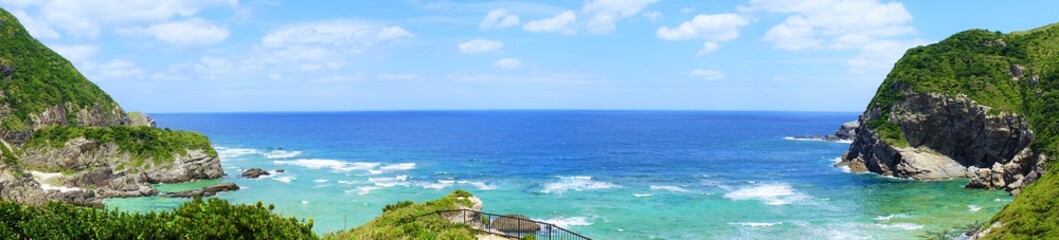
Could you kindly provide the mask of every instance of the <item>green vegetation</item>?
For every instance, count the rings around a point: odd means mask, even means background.
[[[164,163],[174,159],[174,154],[184,154],[187,149],[203,149],[211,156],[217,157],[217,153],[212,147],[207,137],[194,132],[178,131],[141,126],[93,127],[71,127],[53,126],[43,128],[34,132],[29,141],[23,145],[23,148],[46,147],[58,148],[63,146],[67,141],[80,137],[99,142],[113,142],[117,144],[119,151],[128,152],[132,157],[134,166],[139,166],[147,159],[151,159],[156,164]]]
[[[957,239],[958,237],[976,233],[976,231],[982,227],[984,222],[976,222],[952,228],[946,231],[929,231],[919,236],[921,239],[934,240],[948,240]]]
[[[0,130],[27,130],[33,123],[31,116],[59,106],[64,106],[62,110],[66,117],[66,124],[77,124],[77,111],[99,107],[103,119],[113,120],[125,117],[113,114],[112,110],[120,108],[112,98],[78,72],[71,63],[36,40],[21,26],[16,18],[5,10],[0,10],[0,34],[0,68],[0,106],[7,106],[9,110],[0,115]],[[7,68],[11,71],[1,71]]]
[[[129,213],[112,210],[76,207],[61,203],[54,202],[39,206],[32,206],[9,202],[0,202],[0,230],[0,239],[317,239],[311,230],[312,220],[303,222],[293,218],[283,218],[271,212],[272,206],[254,205],[233,205],[223,200],[215,199],[204,200],[199,198],[185,203],[173,210],[157,213]]]
[[[1005,34],[980,30],[972,30],[959,33],[938,43],[911,49],[897,63],[878,90],[868,108],[878,110],[881,115],[880,119],[869,123],[869,127],[876,131],[887,143],[902,146],[908,145],[900,126],[888,120],[894,105],[906,92],[939,93],[952,95],[963,94],[980,104],[992,107],[990,114],[1005,112],[1015,113],[1025,117],[1036,137],[1031,147],[1034,151],[1052,157],[1059,156],[1059,24],[1054,24],[1028,31]],[[987,239],[1059,239],[1059,199],[1059,161],[1052,160],[1047,165],[1048,172],[1036,182],[1022,189],[1020,195],[987,223],[987,227],[999,222],[1002,226],[991,230]],[[1018,66],[1023,69],[1023,77],[1013,80],[1012,73]]]
[[[16,175],[23,175],[25,174],[20,165],[18,159],[17,155],[7,146],[6,142],[0,142],[0,157],[4,165],[10,166],[11,171]]]
[[[464,224],[458,224],[450,222],[433,213],[439,210],[455,209],[459,206],[465,206],[469,207],[473,204],[467,198],[473,196],[464,190],[456,190],[443,198],[425,203],[415,204],[408,202],[402,202],[384,207],[382,214],[366,224],[350,230],[327,234],[324,239],[460,239],[476,239],[474,230]]]

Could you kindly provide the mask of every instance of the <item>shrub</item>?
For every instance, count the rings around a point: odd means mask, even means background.
[[[113,210],[75,207],[64,203],[52,202],[39,207],[10,202],[0,202],[0,231],[0,238],[7,239],[317,239],[312,230],[312,219],[305,223],[294,218],[283,218],[260,205],[234,205],[219,199],[202,200],[200,197],[179,206],[175,210],[156,213],[129,213]]]
[[[326,234],[325,239],[385,239],[389,240],[412,239],[440,239],[471,240],[476,239],[474,230],[465,224],[459,224],[451,222],[434,213],[439,210],[447,210],[454,209],[460,206],[470,206],[471,202],[465,199],[473,195],[465,191],[457,190],[440,199],[417,204],[404,204],[412,202],[403,201],[393,205],[388,205],[380,216],[359,227],[349,230]]]

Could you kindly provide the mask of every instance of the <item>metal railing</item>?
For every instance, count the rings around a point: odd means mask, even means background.
[[[592,239],[584,236],[551,223],[532,220],[522,216],[510,215],[502,215],[477,211],[469,209],[455,209],[451,210],[440,210],[433,213],[450,221],[467,224],[476,230],[485,233],[517,238],[521,239],[554,240],[590,240]]]

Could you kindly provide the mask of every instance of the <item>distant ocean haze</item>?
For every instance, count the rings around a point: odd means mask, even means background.
[[[834,159],[846,151],[848,143],[789,140],[785,137],[832,133],[842,123],[857,118],[853,113],[658,111],[397,111],[387,112],[180,114],[154,114],[160,127],[201,131],[215,143],[228,176],[223,179],[159,187],[164,191],[196,187],[218,182],[234,182],[244,188],[218,197],[241,203],[272,202],[280,214],[315,220],[315,230],[322,233],[361,225],[379,214],[384,205],[403,200],[424,201],[438,198],[455,189],[466,189],[483,199],[487,213],[516,213],[557,224],[598,239],[733,239],[801,238],[807,236],[829,239],[870,238],[911,238],[928,231],[938,231],[989,218],[1011,199],[1005,192],[961,188],[966,180],[920,182],[851,173],[832,167]],[[184,200],[153,197],[107,200],[108,206],[135,211],[145,211],[172,208]],[[271,171],[272,175],[258,179],[239,178],[242,170],[256,167]]]

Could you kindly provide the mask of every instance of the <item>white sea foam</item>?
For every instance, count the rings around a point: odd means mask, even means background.
[[[809,196],[794,190],[789,184],[783,183],[773,183],[771,184],[762,184],[741,188],[737,190],[726,193],[723,197],[733,200],[758,200],[770,205],[784,205],[809,198]]]
[[[647,194],[633,193],[632,195],[635,197],[639,198],[648,197],[652,196],[652,194]]]
[[[369,177],[369,181],[373,183],[375,186],[380,187],[386,188],[400,185],[401,186],[408,186],[411,184],[407,182],[408,176],[406,175],[399,175],[392,177],[381,177],[377,178],[373,177]]]
[[[839,143],[846,144],[850,144],[854,141],[850,140],[825,140],[820,138],[800,137],[795,137],[787,136],[789,137],[784,137],[785,140],[800,141],[805,141],[822,142]]]
[[[370,186],[361,186],[363,187],[358,187],[355,191],[358,195],[364,195],[368,194],[372,191],[378,189],[380,189],[380,187]],[[355,190],[348,190],[350,191],[345,191],[348,192],[353,191]]]
[[[736,225],[752,227],[770,227],[776,225],[783,224],[783,222],[729,222],[729,224]]]
[[[306,167],[312,169],[330,168],[336,171],[347,171],[345,172],[356,170],[370,170],[380,165],[380,163],[360,162],[347,162],[338,160],[326,159],[296,159],[298,160],[278,161],[274,161],[275,164],[282,165],[290,165]]]
[[[577,191],[582,191],[600,189],[620,188],[622,186],[607,182],[595,181],[589,176],[558,176],[559,181],[547,183],[542,191],[544,193],[562,193],[570,190]]]
[[[652,185],[648,187],[652,190],[658,190],[676,192],[678,192],[685,193],[690,191],[688,190],[678,186],[660,186]]]
[[[451,186],[454,185],[455,181],[453,180],[436,180],[438,181],[434,182],[421,183],[420,186],[424,188],[431,189],[443,189]]]
[[[354,181],[339,180],[339,181],[336,182],[340,184],[344,184],[351,185],[357,183]]]
[[[309,204],[309,201],[302,200],[301,203],[304,204]]]
[[[496,189],[496,186],[486,184],[486,183],[482,182],[472,181],[461,180],[456,182],[457,184],[464,185],[469,185],[474,187],[480,190],[492,190]]]
[[[568,228],[574,226],[587,226],[593,224],[588,218],[584,217],[554,217],[556,218],[544,219],[545,220],[537,219],[533,219],[541,222],[551,223],[563,228]]]
[[[225,160],[235,158],[246,155],[257,154],[261,154],[261,151],[255,149],[237,148],[233,148],[217,147],[216,149],[220,159]]]
[[[982,209],[981,207],[977,205],[972,204],[967,206],[969,210],[969,211],[973,212],[977,212],[981,210]]]
[[[272,178],[271,179],[282,182],[287,183],[289,183],[295,180],[296,178],[293,176],[281,176]]]
[[[330,180],[324,179],[317,179],[312,182],[319,183],[325,183],[329,181]]]
[[[414,169],[416,165],[416,163],[400,163],[396,164],[389,164],[381,167],[380,170],[387,171],[388,171],[409,170]]]
[[[274,150],[264,154],[265,157],[271,159],[282,159],[295,157],[301,154],[303,152],[301,151],[290,151],[278,150]]]
[[[925,226],[922,225],[910,223],[894,223],[892,224],[876,224],[878,227],[886,229],[893,229],[912,230],[916,230],[921,229]]]
[[[877,216],[875,219],[875,220],[880,221],[888,221],[894,218],[905,218],[909,217],[905,214],[902,213],[898,214],[892,214],[884,216]]]

